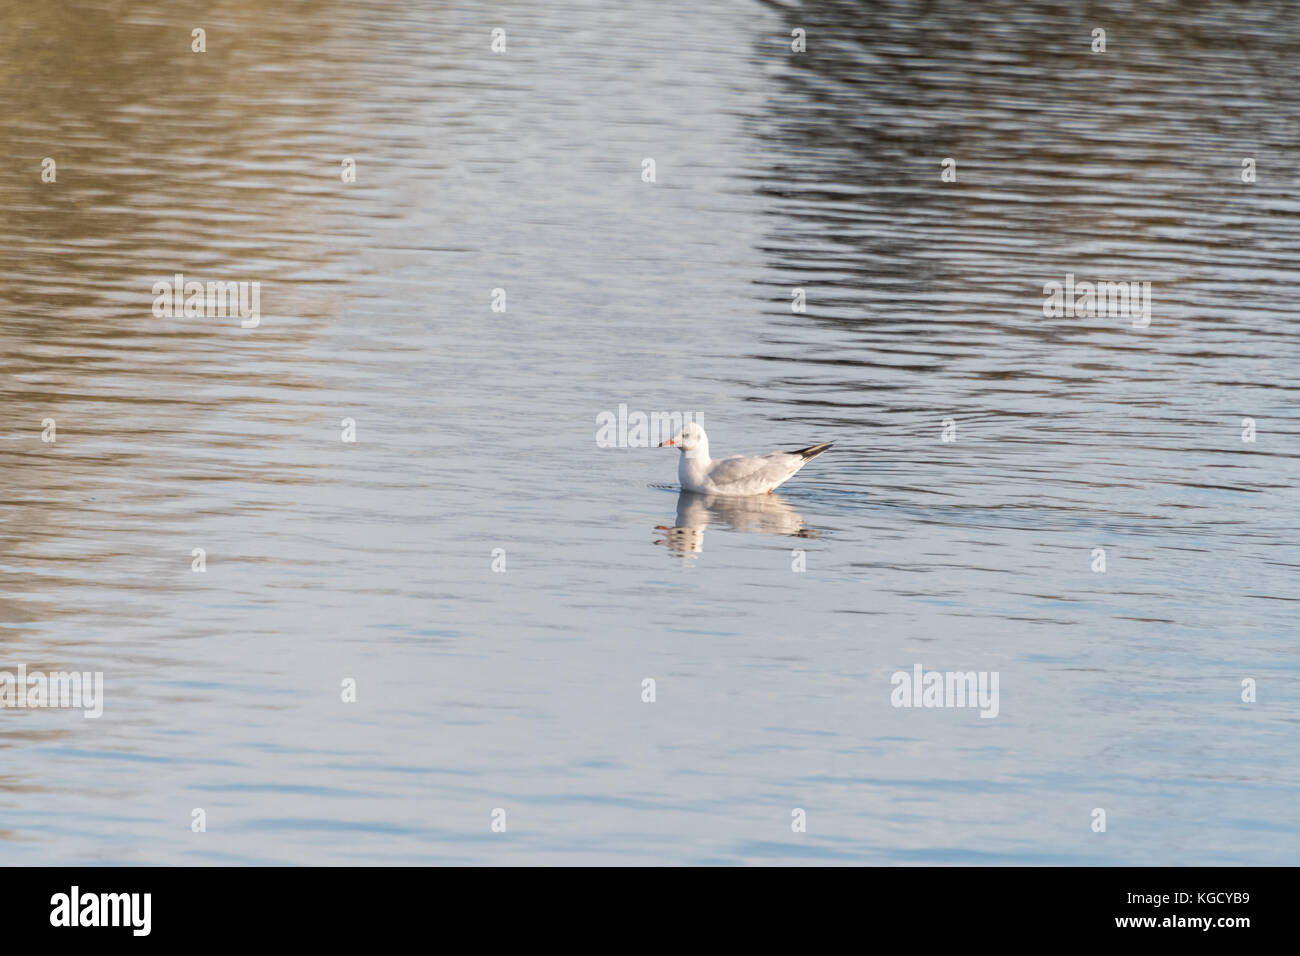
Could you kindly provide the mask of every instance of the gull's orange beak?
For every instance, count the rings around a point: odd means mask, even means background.
[[[660,442],[658,447],[673,446],[675,445],[675,441],[671,439]]]

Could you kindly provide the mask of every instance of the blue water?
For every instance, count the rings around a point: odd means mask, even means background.
[[[1300,27],[1286,4],[1109,3],[1093,22],[1071,4],[459,3],[325,1],[274,14],[254,4],[191,12],[152,2],[78,12],[24,6],[4,33],[0,254],[0,667],[104,672],[105,712],[0,709],[0,863],[164,864],[1295,864],[1300,846],[1300,545],[1296,144]],[[619,408],[701,414],[715,455],[837,443],[768,500],[678,499],[674,449],[597,446],[597,417]],[[262,323],[153,317],[151,285],[180,271],[200,279],[261,282]],[[924,670],[998,673],[999,711],[893,707],[891,674]],[[1045,318],[1045,282],[1150,281],[1150,327],[1114,317]],[[207,29],[207,52],[189,52],[193,27]],[[1089,51],[1095,26],[1107,29],[1107,53]],[[57,182],[40,182],[45,156],[58,160]]]

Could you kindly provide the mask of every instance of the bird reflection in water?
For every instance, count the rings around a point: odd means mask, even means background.
[[[663,537],[655,541],[655,545],[663,545],[685,558],[703,551],[703,531],[712,524],[731,531],[754,532],[814,539],[819,532],[806,527],[803,517],[783,498],[776,494],[742,497],[729,497],[682,491],[678,497],[675,526],[658,525],[655,530],[663,533]]]

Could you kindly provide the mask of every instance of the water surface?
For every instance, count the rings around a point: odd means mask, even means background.
[[[72,711],[0,711],[0,863],[657,863],[1295,863],[1300,843],[1296,570],[1300,567],[1296,155],[1300,29],[1288,4],[1015,4],[325,3],[5,5],[0,232],[0,668],[103,670],[107,699],[99,721]],[[719,455],[837,442],[768,501],[737,502],[677,495],[675,450],[596,447],[596,416],[619,408],[699,412]],[[154,318],[151,285],[178,272],[204,280],[261,281],[262,321]],[[1045,319],[1042,287],[1067,275],[1152,283],[1150,328],[1112,317]],[[1000,673],[1000,712],[891,707],[891,674],[926,669]],[[1089,52],[1094,27],[1107,29],[1107,53]],[[807,810],[808,832],[791,832],[791,809]],[[57,182],[41,183],[42,158],[57,160]]]

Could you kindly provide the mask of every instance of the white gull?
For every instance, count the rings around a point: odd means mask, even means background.
[[[681,486],[686,491],[723,496],[746,496],[770,493],[793,476],[810,460],[828,449],[833,443],[829,442],[790,452],[775,452],[760,456],[737,456],[714,460],[710,458],[708,439],[704,429],[696,423],[687,423],[676,437],[660,443],[660,447],[675,446],[681,450],[678,473]]]

